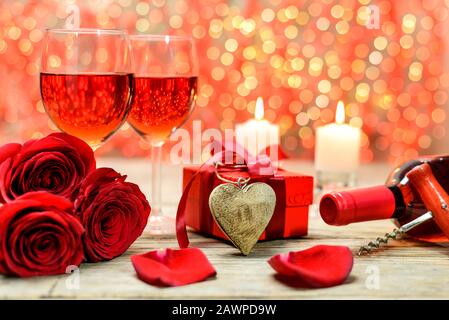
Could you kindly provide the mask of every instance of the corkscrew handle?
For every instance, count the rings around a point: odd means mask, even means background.
[[[422,201],[428,210],[432,212],[433,217],[436,223],[444,234],[449,238],[449,210],[448,206],[449,200],[449,196],[436,179],[429,164],[425,163],[412,169],[407,175],[408,179],[412,186],[419,194]]]
[[[373,250],[379,248],[382,243],[386,244],[391,239],[395,239],[399,236],[402,235],[420,224],[433,218],[439,227],[448,238],[449,236],[449,210],[448,206],[449,200],[449,196],[436,179],[429,164],[425,163],[416,167],[409,172],[405,178],[409,180],[405,184],[410,183],[412,187],[419,195],[421,200],[429,211],[425,214],[399,228],[394,230],[383,237],[378,237],[375,241],[371,241],[368,245],[361,247],[358,254],[369,253]]]

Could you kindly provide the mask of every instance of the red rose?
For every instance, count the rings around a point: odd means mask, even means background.
[[[73,199],[73,193],[82,179],[91,171],[95,169],[95,160],[92,149],[83,141],[75,137],[62,133],[55,133],[41,139],[28,141],[23,146],[17,143],[7,144],[0,148],[0,202],[4,203],[12,201],[17,197],[28,192],[37,191],[45,191]]]
[[[125,182],[126,177],[109,168],[98,168],[85,178],[80,185],[78,197],[75,201],[75,212],[80,218],[81,222],[86,230],[84,237],[84,246],[86,259],[91,262],[109,260],[124,253],[129,247],[142,233],[146,225],[151,209],[149,204],[144,195],[136,184]]]
[[[0,273],[12,276],[26,277],[43,275],[64,274],[68,267],[73,265],[78,266],[84,259],[82,243],[82,235],[84,230],[80,222],[73,214],[73,205],[68,199],[45,192],[32,192],[19,197],[14,201],[6,204],[0,208]]]

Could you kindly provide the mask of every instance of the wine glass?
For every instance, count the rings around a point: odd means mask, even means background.
[[[87,29],[47,29],[45,37],[41,62],[40,83],[41,95],[46,112],[55,125],[62,131],[82,139],[95,150],[117,131],[124,122],[131,107],[133,58],[127,33],[121,30]]]
[[[141,137],[148,141],[151,146],[152,174],[152,184],[151,196],[152,214],[150,218],[149,229],[149,234],[170,235],[174,232],[175,222],[173,217],[163,215],[161,208],[161,161],[162,147],[171,134],[187,120],[194,106],[197,88],[198,69],[196,53],[193,41],[190,37],[184,36],[154,35],[131,35],[130,39],[134,57],[137,63],[134,72],[134,82],[135,94],[130,112],[127,121]]]

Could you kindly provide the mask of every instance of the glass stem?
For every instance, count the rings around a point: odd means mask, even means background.
[[[161,208],[161,171],[162,149],[162,144],[157,145],[152,145],[151,150],[152,172],[152,176],[151,203],[152,211],[151,215],[155,217],[162,215]]]

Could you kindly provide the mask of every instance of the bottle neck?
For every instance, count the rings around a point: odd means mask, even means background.
[[[323,219],[327,224],[336,225],[345,225],[356,222],[369,221],[374,220],[389,219],[400,213],[397,208],[403,211],[405,207],[401,188],[382,186],[355,189],[329,193],[323,196],[320,202],[320,212]]]

